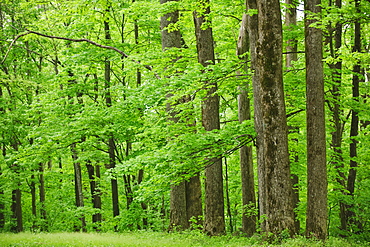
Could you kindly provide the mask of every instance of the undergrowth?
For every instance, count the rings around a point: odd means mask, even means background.
[[[346,247],[351,246],[355,247],[370,246],[370,243],[351,242],[338,238],[330,238],[325,243],[318,241],[301,237],[290,239],[283,239],[280,243],[270,244],[263,241],[263,238],[257,235],[250,238],[246,238],[242,237],[229,235],[216,237],[209,237],[197,232],[169,233],[165,233],[142,231],[136,232],[114,233],[31,233],[27,232],[15,234],[9,233],[0,233],[0,247],[23,246],[31,247],[36,246],[46,246],[50,247],[54,246],[67,247],[71,246],[76,247],[99,247],[119,246],[142,247],[148,246],[153,247],[161,247],[210,246],[214,247],[223,246],[235,247],[238,246],[269,246],[304,247],[308,246],[319,247],[323,246],[328,247]]]

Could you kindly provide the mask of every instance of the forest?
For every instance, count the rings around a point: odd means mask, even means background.
[[[370,2],[366,0],[187,0],[0,0],[0,232],[121,232],[142,230],[159,232],[198,231],[210,236],[230,234],[250,237],[259,234],[269,237],[293,237],[298,235],[324,240],[331,236],[370,242],[370,66]]]

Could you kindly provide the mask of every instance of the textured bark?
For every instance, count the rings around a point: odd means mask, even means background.
[[[290,178],[290,173],[287,131],[286,112],[285,107],[282,74],[282,26],[280,10],[280,4],[278,0],[262,0],[257,2],[258,16],[258,38],[256,46],[256,53],[255,66],[257,77],[253,83],[254,95],[255,126],[257,134],[258,179],[259,183],[259,200],[260,214],[266,216],[266,220],[262,224],[262,231],[275,234],[279,234],[284,230],[288,230],[292,235],[294,232],[294,220],[292,200],[292,186]]]
[[[219,235],[225,233],[224,204],[222,169],[222,163],[221,159],[213,158],[210,165],[205,168],[205,212],[204,231],[210,235]],[[195,32],[198,56],[199,63],[206,67],[210,64],[213,64],[215,60],[214,53],[214,43],[212,29],[210,26],[204,27],[211,22],[204,17],[210,14],[209,0],[204,1],[197,1],[198,7],[202,9],[202,14],[196,11],[193,13],[195,28]],[[217,84],[212,82],[205,82],[205,86],[207,89],[207,94],[202,103],[202,124],[206,131],[209,131],[220,128],[219,113],[219,97],[216,93],[217,89]]]
[[[324,103],[324,84],[323,75],[322,52],[322,30],[309,26],[316,21],[306,16],[305,25],[306,68],[306,104],[307,126],[307,160],[308,184],[306,226],[306,237],[314,237],[325,240],[327,236],[327,219],[328,215],[327,208],[327,181],[326,158],[325,118]],[[310,12],[319,14],[322,10],[319,6],[321,0],[307,0],[305,3],[305,10]]]
[[[256,202],[254,186],[254,179],[252,149],[252,145],[241,147],[239,151],[240,161],[241,176],[242,188],[242,199],[243,207],[246,211],[252,209],[256,207]],[[249,86],[246,81],[243,86],[239,86],[238,105],[238,114],[239,122],[241,123],[246,120],[251,120],[250,104],[250,100],[248,93]],[[247,21],[248,17],[245,13],[242,19],[239,35],[237,47],[237,55],[240,56],[244,54],[249,51],[249,46],[248,25]],[[243,211],[242,220],[242,229],[244,233],[248,236],[252,236],[256,231],[256,215],[251,214],[247,212]],[[246,56],[240,58],[246,63],[248,59],[248,55],[244,55]],[[247,63],[244,67],[244,72],[247,73],[248,72]]]
[[[185,181],[183,181],[178,184],[172,186],[171,188],[170,199],[171,197],[170,204],[170,223],[169,230],[183,230],[188,228],[189,227],[189,223],[187,219],[186,200],[186,188]]]
[[[202,225],[203,223],[201,217],[203,213],[202,206],[201,189],[201,185],[199,173],[198,173],[187,181],[185,182],[186,192],[186,203],[187,219],[188,223],[189,221],[193,222],[198,225]]]

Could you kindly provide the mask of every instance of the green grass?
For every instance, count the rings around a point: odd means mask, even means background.
[[[82,247],[89,246],[118,246],[143,247],[148,246],[152,247],[203,246],[227,246],[231,247],[242,246],[273,246],[300,247],[313,246],[317,247],[322,246],[345,247],[350,246],[370,246],[363,243],[350,243],[341,239],[331,238],[325,244],[315,241],[302,238],[290,239],[284,241],[279,245],[268,244],[261,241],[261,238],[257,237],[247,238],[226,236],[216,237],[208,237],[198,233],[190,232],[168,234],[170,233],[147,232],[111,233],[22,233],[15,234],[9,233],[0,233],[0,247],[21,246],[61,246],[65,247],[70,246]]]

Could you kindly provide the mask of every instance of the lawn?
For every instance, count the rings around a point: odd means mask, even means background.
[[[288,247],[325,246],[342,247],[353,246],[357,247],[370,245],[362,243],[349,243],[342,239],[332,238],[328,240],[325,244],[315,241],[302,238],[290,239],[283,241],[280,245],[276,244],[268,244],[264,242],[258,237],[249,238],[225,236],[217,237],[208,237],[201,234],[191,232],[187,233],[169,233],[147,232],[141,232],[111,233],[20,233],[16,234],[6,233],[0,233],[0,247],[11,246],[61,246],[65,247],[70,246],[82,247],[89,246],[118,246],[143,247],[147,246],[154,247],[161,247],[210,246],[228,246],[232,247],[241,246],[284,246]]]

